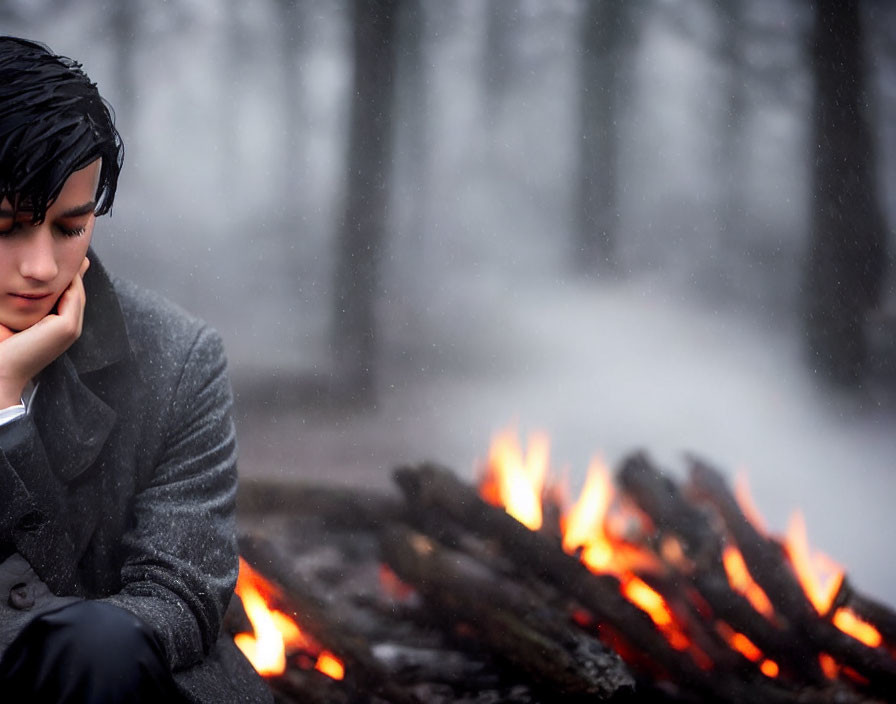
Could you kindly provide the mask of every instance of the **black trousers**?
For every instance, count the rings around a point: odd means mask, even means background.
[[[177,690],[159,642],[149,627],[133,614],[116,606],[94,601],[82,601],[37,617],[17,636],[0,661],[0,697],[4,702],[52,704],[121,704],[179,703],[185,701]]]

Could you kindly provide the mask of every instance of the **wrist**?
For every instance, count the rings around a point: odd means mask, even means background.
[[[9,380],[0,380],[0,408],[6,408],[17,405],[22,404],[22,394],[27,383],[27,381],[19,383],[20,382]]]

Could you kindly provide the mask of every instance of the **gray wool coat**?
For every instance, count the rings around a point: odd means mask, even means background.
[[[0,544],[30,565],[37,591],[41,581],[57,596],[104,600],[135,613],[157,632],[181,690],[194,702],[270,702],[270,692],[227,635],[221,635],[222,618],[233,591],[238,567],[235,540],[236,446],[231,414],[231,394],[220,337],[209,327],[158,296],[109,277],[93,252],[84,283],[88,301],[80,340],[42,372],[28,415],[0,427]],[[27,617],[4,592],[0,596],[0,625],[8,629],[20,628]]]

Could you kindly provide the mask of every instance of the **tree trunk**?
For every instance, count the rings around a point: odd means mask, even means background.
[[[300,184],[303,157],[302,148],[302,135],[305,131],[305,113],[302,105],[303,31],[303,5],[297,0],[278,0],[277,5],[280,24],[280,57],[282,64],[282,78],[281,107],[283,114],[285,131],[282,146],[283,189],[282,194],[285,222],[295,222],[298,218],[298,211],[301,206],[299,200],[301,192]]]
[[[744,6],[742,0],[732,0],[719,5],[717,9],[722,30],[721,61],[725,71],[723,124],[719,156],[721,199],[719,221],[719,250],[717,254],[720,272],[724,278],[731,274],[730,268],[738,250],[737,243],[744,230],[746,215],[744,201],[747,183],[745,168],[745,153],[744,149],[747,105],[746,86],[747,82],[745,48]]]
[[[487,124],[489,129],[494,129],[499,119],[500,109],[511,88],[516,65],[515,46],[518,41],[521,22],[520,13],[520,3],[515,0],[506,1],[488,2],[485,8],[485,35],[483,85],[483,102],[485,106]]]
[[[587,3],[583,20],[579,151],[577,245],[573,260],[588,273],[597,270],[614,270],[616,266],[616,233],[618,218],[617,188],[618,170],[618,83],[620,72],[623,68],[622,44],[631,37],[623,25],[627,9],[614,0],[592,0]]]
[[[379,276],[381,255],[385,234],[389,193],[392,128],[395,21],[400,0],[353,0],[354,78],[351,91],[345,205],[338,237],[335,282],[335,304],[332,341],[338,384],[358,403],[372,403],[375,391],[376,343],[376,303],[380,286]]]
[[[815,4],[815,26],[812,61],[815,83],[812,135],[813,163],[810,243],[807,260],[805,313],[808,348],[812,368],[838,384],[855,385],[861,382],[867,357],[864,330],[865,315],[879,303],[885,267],[885,227],[877,192],[875,161],[865,85],[867,76],[862,53],[864,45],[859,0],[817,0]]]
[[[113,70],[115,90],[117,94],[114,102],[117,127],[126,133],[128,129],[134,129],[131,123],[135,118],[136,92],[136,81],[135,58],[137,53],[139,17],[139,7],[137,3],[123,1],[113,3],[108,16],[109,30],[112,40],[115,57]]]

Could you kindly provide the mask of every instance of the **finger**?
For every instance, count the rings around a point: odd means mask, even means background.
[[[90,265],[90,260],[85,255],[84,261],[83,261],[79,270],[79,275],[83,277]]]
[[[74,278],[57,302],[57,312],[58,316],[66,319],[73,328],[76,336],[79,336],[83,322],[83,316],[86,303],[86,296],[81,275],[79,272]]]
[[[5,326],[0,323],[0,342],[4,341],[15,334],[12,330]]]

